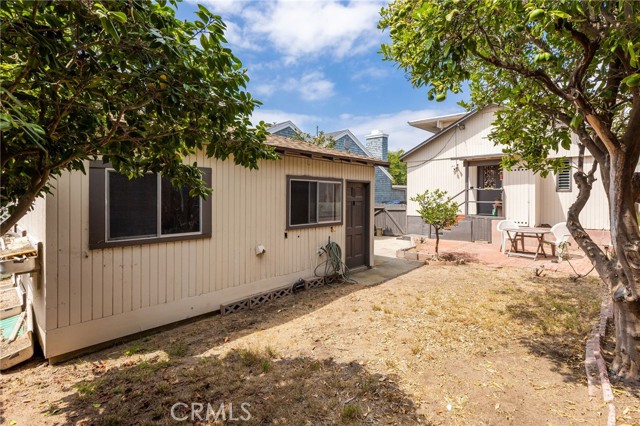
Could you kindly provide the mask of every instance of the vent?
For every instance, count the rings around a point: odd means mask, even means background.
[[[557,173],[556,180],[556,192],[572,192],[571,160],[569,159],[565,159],[564,162],[565,166],[563,170]]]

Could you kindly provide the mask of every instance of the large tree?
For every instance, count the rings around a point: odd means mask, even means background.
[[[569,148],[571,131],[579,137],[581,153],[574,176],[580,194],[567,213],[569,230],[609,287],[614,306],[616,345],[613,369],[620,377],[638,380],[640,363],[640,233],[635,205],[640,196],[640,174],[635,172],[640,155],[640,2],[631,0],[605,1],[542,0],[520,1],[451,0],[421,1],[396,0],[383,10],[380,27],[390,29],[391,43],[381,47],[384,58],[395,61],[407,72],[416,87],[426,87],[430,98],[443,99],[447,92],[458,92],[469,81],[471,96],[469,107],[481,107],[491,104],[502,104],[491,139],[505,145],[509,157],[507,165],[520,161],[536,172],[546,173],[561,166],[561,160],[548,160],[549,153],[561,147]],[[579,218],[596,180],[600,180],[608,197],[612,241],[616,256],[609,258],[583,229]],[[584,149],[596,160],[588,171],[584,166]]]
[[[0,2],[2,61],[0,69],[0,125],[1,139],[0,210],[9,214],[0,226],[0,236],[10,229],[31,207],[35,198],[51,190],[52,177],[69,170],[84,170],[85,161],[100,156],[119,172],[133,178],[147,171],[163,173],[177,184],[191,185],[193,194],[206,195],[208,191],[195,164],[183,164],[184,156],[201,148],[208,156],[224,159],[232,155],[236,164],[256,168],[258,159],[273,158],[272,150],[263,143],[267,133],[262,124],[255,129],[248,120],[257,102],[245,90],[248,77],[240,62],[225,45],[224,22],[200,5],[195,22],[181,21],[175,17],[175,0],[169,6],[162,0],[75,1],[13,0]]]

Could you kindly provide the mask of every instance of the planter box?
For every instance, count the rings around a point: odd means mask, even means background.
[[[0,289],[0,319],[5,319],[19,314],[22,312],[24,303],[24,294],[22,291],[20,286],[19,286]]]
[[[0,261],[0,274],[20,274],[34,272],[39,269],[38,258],[37,256],[30,256],[32,257],[20,258],[16,258],[5,260]]]
[[[18,319],[19,315],[4,319],[0,321],[2,336],[2,350],[0,350],[0,370],[4,370],[12,367],[31,358],[34,354],[33,333],[33,326],[30,307],[28,305],[26,318]],[[10,343],[5,342],[9,335],[16,326],[21,327],[15,340]],[[17,321],[20,320],[20,325]]]

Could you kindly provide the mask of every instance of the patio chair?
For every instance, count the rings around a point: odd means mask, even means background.
[[[509,239],[512,248],[517,252],[518,250],[518,241],[521,241],[522,251],[524,251],[524,237],[516,234],[510,236],[506,230],[509,229],[519,228],[519,225],[512,221],[508,220],[502,220],[497,223],[497,230],[501,232],[501,247],[500,249],[503,254],[506,253],[506,243]]]
[[[558,254],[558,261],[563,255],[564,244],[570,239],[571,235],[566,225],[566,222],[561,222],[556,224],[552,227],[550,231],[554,235],[555,241],[545,241],[545,243],[550,245],[552,252],[552,256],[556,257],[556,251]]]

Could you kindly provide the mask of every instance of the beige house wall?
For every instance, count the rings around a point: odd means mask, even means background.
[[[348,180],[370,182],[370,194],[374,194],[374,167],[288,156],[276,161],[262,161],[259,170],[250,170],[234,165],[232,161],[217,161],[199,155],[186,160],[212,169],[212,238],[206,239],[89,250],[89,177],[78,172],[62,174],[54,184],[55,188],[37,212],[28,215],[21,224],[46,245],[44,297],[34,300],[42,333],[46,336],[45,357],[53,357],[96,344],[219,309],[222,304],[289,284],[298,279],[312,277],[316,266],[326,258],[318,256],[318,248],[327,244],[329,238],[341,246],[344,258],[345,224],[293,230],[286,230],[286,184],[288,175],[343,179],[343,224],[344,220],[344,191]],[[369,266],[373,266],[373,220],[369,221]],[[257,244],[263,244],[267,252],[259,256],[254,252]],[[373,219],[373,202],[368,212]],[[46,235],[40,229],[46,221]]]

